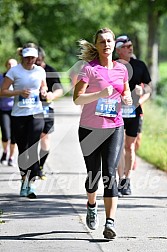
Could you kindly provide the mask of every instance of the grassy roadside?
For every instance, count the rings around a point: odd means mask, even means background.
[[[159,169],[166,171],[167,171],[167,118],[167,111],[163,108],[156,105],[153,101],[150,100],[144,104],[144,122],[143,126],[142,143],[140,148],[138,152],[138,155],[142,158],[155,166]]]

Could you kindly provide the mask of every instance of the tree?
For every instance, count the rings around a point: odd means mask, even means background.
[[[111,17],[114,10],[111,10],[108,1],[101,3],[97,0],[82,0],[78,1],[74,0],[52,0],[48,1],[42,0],[25,0],[20,2],[20,10],[22,14],[22,22],[19,26],[17,23],[14,27],[15,35],[15,43],[19,46],[23,44],[28,40],[32,40],[36,43],[40,45],[46,50],[47,60],[61,70],[72,66],[77,60],[77,41],[81,38],[87,39],[92,43],[92,34],[100,27],[105,26],[111,22]],[[104,11],[101,11],[103,5]]]
[[[116,12],[115,17],[119,22],[120,30],[124,32],[127,31],[138,41],[141,42],[137,44],[144,44],[144,42],[142,41],[144,33],[147,34],[146,41],[147,39],[146,48],[146,59],[150,73],[152,78],[153,88],[153,97],[155,96],[156,90],[156,86],[158,79],[158,57],[159,59],[158,52],[159,48],[160,18],[167,12],[166,8],[167,0],[140,0],[136,1],[132,0],[128,1],[120,0],[116,0],[117,4],[122,8]],[[143,33],[143,28],[146,32]],[[124,11],[122,16],[122,10]],[[142,49],[138,49],[139,52]],[[139,37],[142,36],[142,40],[141,37]]]
[[[7,58],[12,57],[17,58],[17,56],[15,48],[14,38],[13,25],[16,24],[20,25],[21,23],[22,15],[20,11],[19,10],[19,4],[17,1],[3,0],[1,1],[0,2],[0,47],[1,63],[1,67],[2,71],[6,70],[5,66],[4,65],[7,59]]]
[[[160,40],[159,42],[160,32],[159,28],[160,22],[160,18],[167,12],[165,4],[166,5],[165,1],[161,0],[157,1],[158,0],[151,0],[149,1],[148,2],[148,14],[147,18],[148,22],[148,53],[147,57],[148,61],[148,65],[151,73],[152,78],[153,90],[153,97],[155,96],[157,87],[156,86],[159,79],[158,68],[159,50],[159,46]]]
[[[92,43],[92,34],[98,29],[102,27],[110,27],[117,36],[123,33],[129,34],[135,45],[135,53],[138,58],[143,58],[148,63],[154,86],[156,91],[156,85],[158,78],[158,50],[160,43],[159,39],[160,21],[164,14],[167,13],[165,6],[166,6],[167,0],[131,0],[127,1],[121,0],[104,0],[101,2],[98,0],[52,0],[48,1],[42,0],[12,0],[0,0],[0,51],[2,60],[7,58],[8,56],[15,55],[16,48],[21,46],[28,41],[32,41],[40,45],[45,49],[47,57],[47,61],[61,71],[67,70],[78,60],[76,56],[78,54],[77,41],[81,38],[86,39]]]

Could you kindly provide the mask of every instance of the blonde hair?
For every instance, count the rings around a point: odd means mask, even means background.
[[[79,59],[83,60],[88,62],[96,58],[98,58],[98,52],[95,46],[91,43],[90,43],[87,41],[83,39],[82,39],[78,41],[79,43],[80,48],[80,52],[81,52],[79,56],[78,54]]]
[[[112,34],[112,35],[115,40],[115,34],[108,28],[101,28],[103,29],[99,29],[94,36],[94,44],[87,41],[83,39],[82,39],[78,41],[80,49],[80,54],[78,55],[79,59],[84,60],[88,62],[94,59],[99,57],[98,51],[97,50],[95,46],[96,43],[98,38],[99,34],[108,33],[108,32]]]

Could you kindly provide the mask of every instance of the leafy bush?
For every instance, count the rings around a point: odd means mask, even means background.
[[[145,104],[144,105],[144,121],[143,128],[142,143],[141,147],[138,152],[139,156],[141,157],[158,168],[162,170],[167,171],[167,157],[166,153],[167,149],[167,111],[162,107],[158,106],[155,102],[150,100]]]

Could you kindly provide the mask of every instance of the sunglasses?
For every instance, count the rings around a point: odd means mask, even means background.
[[[133,47],[133,45],[131,43],[130,45],[125,45],[120,47],[122,48],[126,48],[129,49]]]

